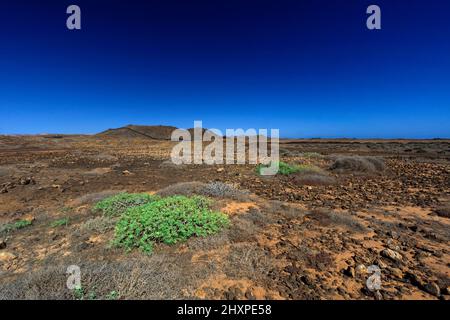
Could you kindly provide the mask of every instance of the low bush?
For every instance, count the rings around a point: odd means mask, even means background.
[[[3,224],[5,225],[0,226],[0,234],[3,233],[7,233],[21,229],[26,227],[32,225],[32,221],[26,220],[19,220],[13,223]]]
[[[116,195],[103,199],[94,206],[94,210],[101,211],[104,215],[118,216],[125,212],[127,209],[149,203],[159,198],[159,197],[143,193],[121,193]]]
[[[373,157],[351,156],[346,156],[342,157],[338,157],[332,165],[330,169],[334,171],[347,172],[354,172],[371,173],[380,172],[385,169],[385,164],[383,158]]]
[[[300,154],[301,157],[314,159],[315,158],[321,158],[323,157],[322,154],[315,152],[304,152]]]
[[[250,193],[248,190],[242,190],[237,188],[232,185],[217,181],[205,183],[194,181],[192,182],[183,182],[174,184],[162,189],[157,192],[157,195],[164,197],[178,195],[190,196],[197,195],[201,195],[210,197],[223,198],[227,198],[231,199],[242,200],[247,199]]]
[[[157,192],[157,195],[164,197],[178,195],[192,196],[196,194],[200,194],[201,189],[206,185],[202,182],[194,181],[191,182],[182,182],[173,184],[166,187],[162,189]]]
[[[228,216],[219,212],[215,212],[210,209],[210,201],[206,198],[198,196],[189,197],[183,196],[174,196],[156,200],[147,204],[132,208],[125,212],[116,225],[114,243],[119,246],[130,250],[137,247],[145,252],[152,252],[154,242],[161,242],[167,244],[174,244],[181,241],[184,241],[193,236],[198,236],[203,237],[217,232],[229,225],[229,221]]]
[[[81,224],[78,229],[82,232],[89,233],[91,232],[104,233],[114,229],[115,225],[116,222],[118,218],[114,216],[97,216],[86,221]]]
[[[279,164],[279,166],[278,173],[276,174],[287,175],[288,175],[296,173],[319,172],[323,172],[321,171],[323,170],[316,166],[307,164],[292,165],[281,161],[277,163]],[[259,164],[256,168],[257,173],[261,176],[261,169],[266,168],[269,166],[267,165]]]
[[[96,203],[108,197],[110,197],[124,192],[125,191],[109,190],[104,190],[104,191],[92,193],[89,193],[79,197],[73,200],[72,205],[73,206],[79,206],[87,204]]]
[[[49,225],[53,228],[63,226],[67,226],[69,223],[69,218],[65,217],[66,218],[62,218],[54,221]]]
[[[332,227],[337,225],[344,227],[350,231],[359,232],[366,232],[367,230],[365,226],[359,222],[356,218],[352,216],[347,213],[339,213],[328,211],[324,209],[313,210],[309,215],[309,217],[317,221],[322,225],[328,227]]]
[[[219,181],[216,181],[205,184],[199,191],[199,194],[212,197],[225,198],[238,199],[245,195],[247,195],[250,193],[246,190],[242,190],[238,189],[232,185],[228,184]]]

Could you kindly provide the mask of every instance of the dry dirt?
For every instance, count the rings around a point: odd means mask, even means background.
[[[168,164],[172,142],[138,136],[104,135],[98,136],[0,136],[0,225],[26,219],[33,222],[31,226],[0,235],[0,299],[73,299],[75,294],[66,288],[66,270],[69,265],[80,265],[84,298],[157,299],[449,299],[450,281],[449,229],[450,181],[450,140],[411,141],[405,140],[281,140],[282,160],[290,163],[312,164],[322,169],[322,177],[293,175],[289,176],[259,177],[253,165],[229,165],[225,166],[187,165],[178,167]],[[172,246],[158,245],[150,256],[135,250],[129,253],[109,245],[114,233],[114,222],[90,210],[93,204],[104,197],[121,191],[154,193],[166,188],[188,194],[194,184],[179,184],[187,182],[207,183],[218,180],[233,185],[239,190],[248,190],[237,196],[215,198],[215,206],[231,217],[231,227],[212,237],[191,239],[185,243]],[[385,169],[374,172],[337,171],[330,169],[335,160],[342,156],[377,156],[385,162]],[[380,268],[382,285],[379,291],[368,291],[366,281],[371,276],[366,269],[373,264]],[[66,217],[70,220],[67,226],[52,226],[53,221]]]

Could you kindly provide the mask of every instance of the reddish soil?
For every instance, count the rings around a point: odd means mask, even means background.
[[[67,266],[75,264],[81,267],[83,288],[87,298],[104,299],[114,290],[120,299],[181,299],[185,298],[232,299],[449,299],[450,271],[450,222],[447,214],[450,203],[450,140],[281,140],[282,160],[291,163],[310,164],[321,168],[322,177],[292,175],[268,177],[257,176],[254,165],[186,165],[175,167],[163,162],[169,159],[173,142],[153,139],[139,134],[122,135],[113,133],[94,136],[0,136],[0,225],[26,219],[33,222],[30,226],[0,235],[0,299],[73,299],[73,293],[65,287]],[[154,193],[169,186],[192,181],[204,182],[221,181],[248,192],[237,198],[215,198],[215,206],[230,216],[232,226],[219,234],[205,238],[194,238],[184,243],[170,246],[159,244],[150,256],[137,251],[127,252],[109,245],[114,233],[114,221],[108,221],[90,208],[103,195],[121,191]],[[339,155],[354,156],[375,156],[384,159],[385,169],[375,172],[340,172],[329,169]],[[365,282],[371,276],[366,269],[375,264],[381,269],[381,290],[370,291]],[[68,226],[52,227],[52,222],[62,218],[69,218]]]

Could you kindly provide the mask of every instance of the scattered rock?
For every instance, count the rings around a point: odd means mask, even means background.
[[[79,252],[87,249],[92,245],[88,243],[83,241],[84,242],[79,243],[75,248],[75,250]]]
[[[24,178],[20,178],[19,183],[21,185],[35,184],[35,180],[31,177],[26,177]]]
[[[8,262],[12,260],[16,259],[16,257],[15,255],[11,253],[6,251],[2,251],[1,253],[0,251],[0,261],[4,262]]]
[[[247,290],[245,294],[245,297],[249,300],[256,300],[256,298],[250,290]]]
[[[405,274],[405,278],[409,280],[411,284],[412,284],[420,288],[424,286],[422,279],[416,274],[409,271],[408,270]]]
[[[438,285],[436,283],[432,282],[431,283],[427,283],[423,288],[426,292],[435,296],[438,297],[440,296],[440,289]]]
[[[381,253],[381,255],[394,261],[401,262],[403,258],[401,254],[391,249],[384,249]]]
[[[7,245],[5,240],[4,239],[0,239],[0,250],[5,249]]]
[[[344,270],[344,274],[349,277],[354,278],[355,276],[355,269],[353,267],[349,266],[348,268]]]
[[[387,235],[391,237],[393,239],[397,239],[399,238],[399,234],[395,231],[391,230],[387,232]]]
[[[131,175],[132,174],[129,170],[125,170],[121,172],[123,173],[121,174],[126,175]]]
[[[366,266],[363,264],[361,264],[357,266],[355,270],[357,274],[361,274],[362,275],[367,274],[368,271]]]
[[[396,268],[393,268],[389,269],[390,273],[395,277],[399,279],[402,279],[403,277],[403,273],[400,269]]]
[[[448,218],[450,218],[450,206],[446,206],[448,207],[442,207],[435,210],[435,212],[438,216]]]
[[[383,300],[383,296],[380,292],[380,290],[379,292],[378,290],[374,292],[374,296],[376,300]]]
[[[224,168],[222,167],[219,168],[215,171],[219,173],[224,171]]]
[[[309,275],[303,275],[305,276],[301,276],[301,281],[307,285],[311,285],[315,282],[314,281]]]

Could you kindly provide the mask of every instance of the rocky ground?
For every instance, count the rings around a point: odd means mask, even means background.
[[[450,294],[450,221],[450,140],[413,141],[403,140],[382,141],[372,140],[283,140],[280,147],[283,161],[313,167],[315,171],[284,176],[265,177],[257,176],[254,165],[229,165],[223,166],[191,165],[175,166],[168,161],[173,143],[141,136],[49,136],[0,136],[0,227],[19,221],[28,221],[27,225],[19,229],[0,232],[0,299],[62,298],[73,299],[75,294],[66,288],[66,270],[69,265],[79,265],[82,273],[83,298],[102,299],[181,299],[185,298],[234,299],[450,299]],[[159,245],[150,256],[137,251],[128,252],[110,245],[114,232],[114,222],[93,211],[93,204],[104,197],[122,191],[168,194],[191,194],[208,185],[216,207],[230,216],[232,226],[219,234],[205,238],[196,238],[175,246]],[[375,279],[371,266],[380,268],[381,289],[371,291],[367,286],[367,279]],[[214,183],[221,182],[233,186],[232,190],[215,189],[219,184]],[[62,219],[68,219],[64,225],[55,225]]]

